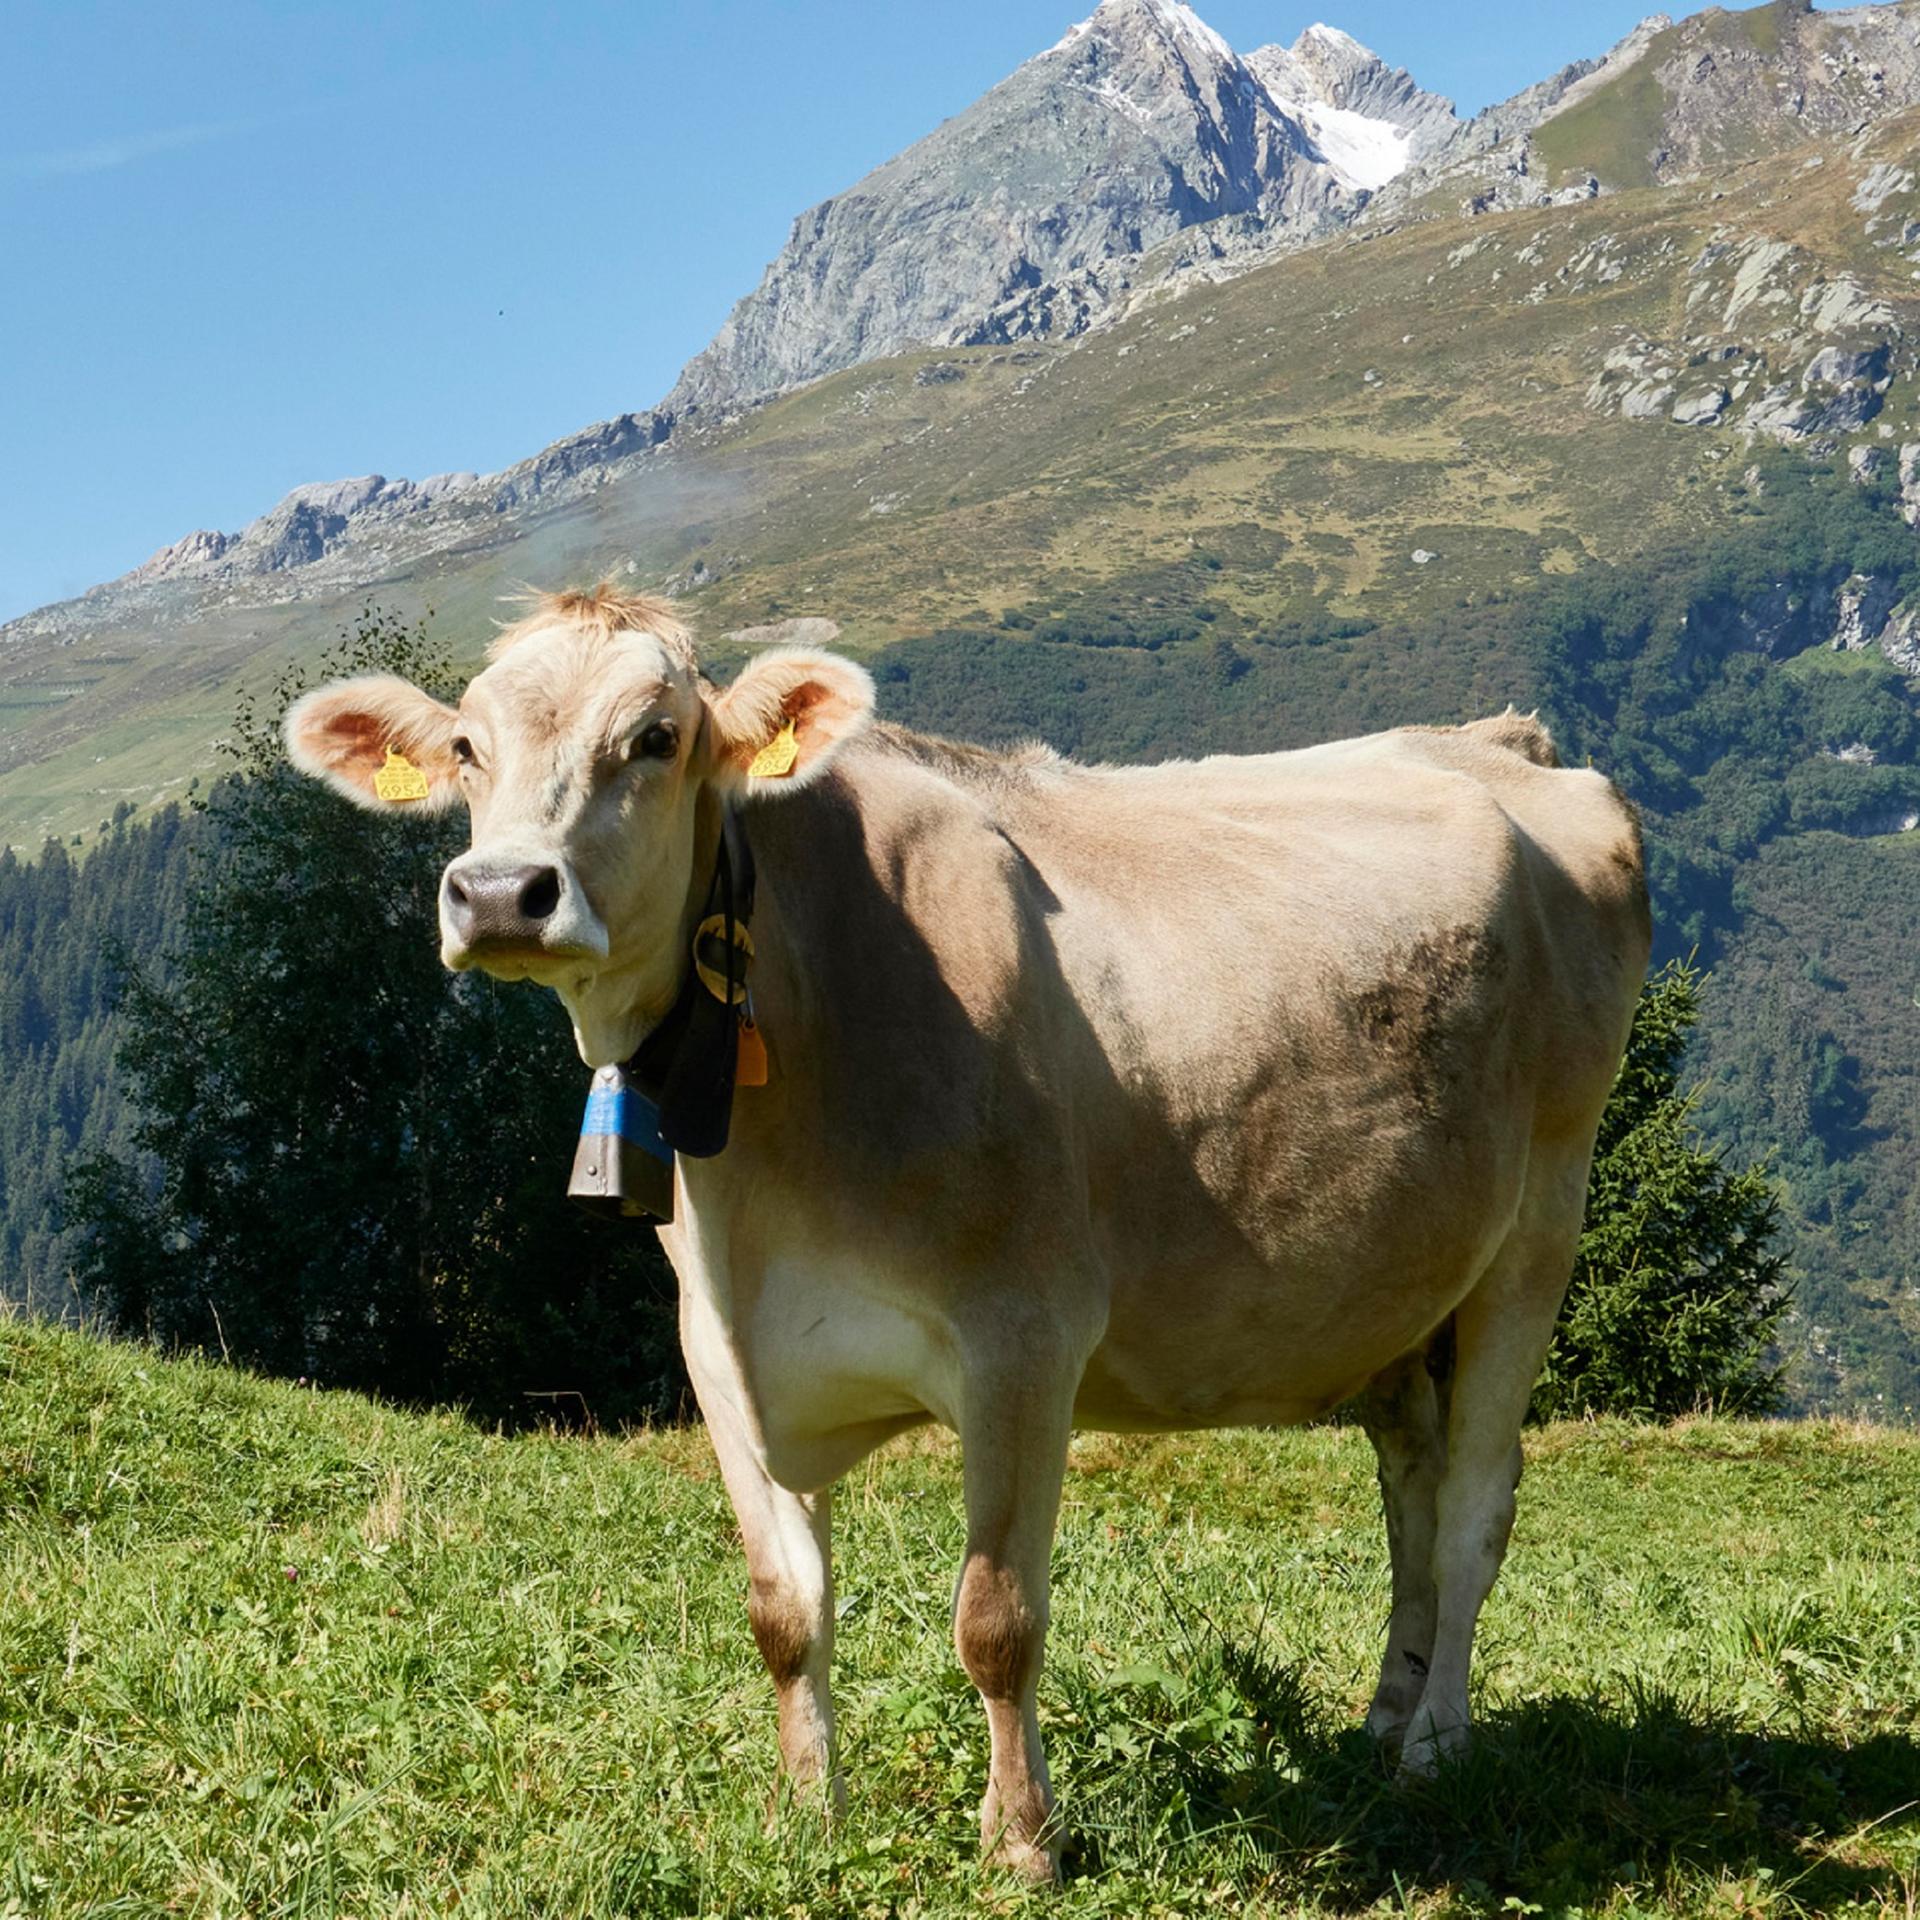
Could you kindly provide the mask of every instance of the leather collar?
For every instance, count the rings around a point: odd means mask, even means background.
[[[724,1150],[729,1135],[739,1040],[738,1002],[744,997],[750,943],[740,938],[751,921],[757,870],[738,812],[729,804],[723,811],[720,837],[701,922],[719,921],[718,953],[711,954],[711,970],[724,978],[727,991],[723,999],[703,983],[693,957],[671,1008],[622,1067],[629,1080],[658,1108],[661,1138],[676,1152],[708,1158]]]

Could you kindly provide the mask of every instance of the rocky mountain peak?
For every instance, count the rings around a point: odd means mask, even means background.
[[[1170,50],[1191,55],[1205,62],[1229,64],[1236,59],[1230,45],[1183,0],[1104,0],[1093,14],[1070,29],[1048,54],[1067,51],[1089,38],[1151,36]]]
[[[1324,159],[1351,190],[1372,193],[1445,144],[1460,127],[1452,102],[1420,88],[1408,71],[1393,67],[1342,30],[1318,22],[1304,31],[1291,47],[1268,45],[1246,55],[1246,65],[1266,91],[1278,111],[1298,121]]]
[[[737,307],[711,346],[691,363],[665,404],[675,415],[729,409],[858,362],[917,345],[979,344],[1082,333],[1125,299],[1137,261],[1185,229],[1228,218],[1275,236],[1310,234],[1338,224],[1455,125],[1451,107],[1335,29],[1310,29],[1295,48],[1242,57],[1183,0],[1106,0],[1094,12],[959,115],[840,195],[803,214],[759,287]]]
[[[1303,31],[1286,54],[1318,93],[1332,106],[1362,110],[1372,105],[1377,97],[1388,97],[1413,83],[1403,70],[1389,68],[1381,58],[1345,32],[1324,23],[1315,23]],[[1282,51],[1276,47],[1260,50],[1253,58]]]

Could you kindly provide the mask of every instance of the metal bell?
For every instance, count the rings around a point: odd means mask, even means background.
[[[652,1101],[630,1084],[621,1066],[598,1068],[592,1080],[568,1190],[569,1197],[590,1211],[607,1218],[653,1217],[664,1222],[673,1219],[674,1153],[661,1135],[658,1110]]]

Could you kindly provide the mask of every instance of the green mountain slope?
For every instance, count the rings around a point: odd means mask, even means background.
[[[1816,135],[1849,134],[1884,111],[1888,99],[1909,99],[1920,72],[1920,41],[1913,30],[1920,11],[1907,0],[1901,4],[1816,12],[1806,0],[1776,0],[1738,12],[1713,7],[1648,34],[1633,59],[1616,59],[1531,132],[1531,157],[1551,185],[1592,175],[1611,188],[1633,188],[1713,170],[1800,145]]]
[[[1679,360],[1673,404],[1719,380],[1751,387],[1726,412],[1729,426],[1773,383],[1797,383],[1823,343],[1867,347],[1890,339],[1915,300],[1904,251],[1875,245],[1850,201],[1868,168],[1913,157],[1913,117],[1888,122],[1865,155],[1803,175],[1797,155],[1705,184],[1470,220],[1443,219],[1309,250],[1221,286],[1196,286],[1072,346],[924,354],[856,369],[624,464],[551,512],[474,523],[460,544],[328,591],[292,574],[233,588],[166,587],[78,602],[12,628],[0,653],[0,836],[21,845],[90,827],[121,798],[142,806],[201,772],[237,688],[318,647],[369,594],[409,611],[431,605],[475,653],[511,589],[610,569],[681,587],[706,635],[806,614],[833,618],[856,649],[1103,588],[1152,598],[1144,578],[1203,549],[1221,562],[1208,599],[1250,621],[1414,617],[1682,533],[1703,538],[1726,506],[1718,480],[1742,448],[1728,431],[1620,414],[1636,382],[1606,363],[1653,346]],[[1910,412],[1905,351],[1873,433]],[[1897,235],[1908,195],[1878,209]],[[1799,310],[1824,288],[1833,312]],[[1590,407],[1595,381],[1618,391]]]

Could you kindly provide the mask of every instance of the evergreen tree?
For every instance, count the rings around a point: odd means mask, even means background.
[[[1772,1251],[1779,1206],[1769,1181],[1757,1167],[1732,1173],[1699,1141],[1692,1123],[1692,1102],[1678,1091],[1679,1062],[1699,1011],[1700,974],[1688,963],[1672,962],[1649,981],[1636,1011],[1629,1044],[1601,1126],[1589,1188],[1588,1211],[1566,1304],[1531,1410],[1540,1419],[1603,1413],[1665,1418],[1708,1407],[1745,1414],[1772,1411],[1780,1401],[1780,1369],[1771,1358],[1774,1333],[1789,1303],[1782,1259]]]
[[[80,1231],[79,1282],[122,1325],[165,1343],[220,1352],[268,1371],[419,1399],[456,1399],[504,1420],[552,1412],[556,1392],[604,1420],[674,1409],[681,1390],[670,1277],[650,1229],[600,1226],[563,1196],[586,1082],[560,1009],[547,992],[445,973],[438,961],[435,901],[440,868],[460,843],[462,821],[359,811],[285,765],[279,720],[302,683],[290,675],[263,706],[244,708],[235,727],[234,768],[206,805],[214,851],[200,866],[179,945],[166,967],[136,966],[126,979],[119,1058],[138,1106],[137,1157],[96,1153],[72,1171],[68,1218]],[[451,693],[450,665],[420,632],[371,612],[321,666],[322,677],[382,670]]]

